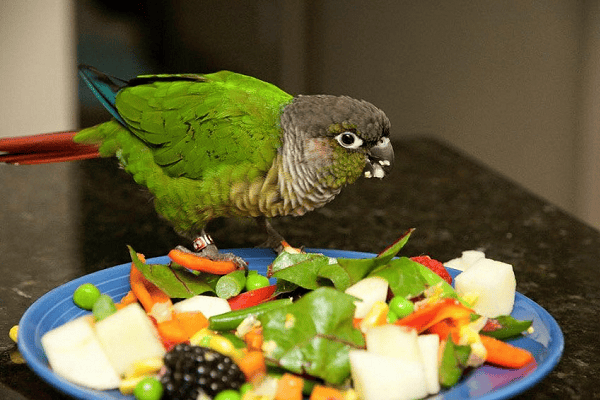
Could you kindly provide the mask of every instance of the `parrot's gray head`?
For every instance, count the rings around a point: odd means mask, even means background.
[[[394,159],[394,152],[389,138],[391,123],[383,111],[367,101],[359,100],[345,96],[319,95],[295,97],[292,103],[285,108],[282,118],[282,126],[285,132],[288,128],[305,141],[329,139],[333,151],[340,150],[340,154],[363,154],[364,166],[364,175],[368,178],[372,177],[383,178],[391,169]],[[306,149],[296,149],[306,151]]]
[[[391,124],[384,112],[370,103],[345,96],[315,95],[313,96],[297,96],[284,108],[281,118],[281,126],[283,130],[283,142],[280,151],[286,173],[294,187],[289,191],[300,197],[311,197],[311,201],[317,206],[322,205],[337,195],[343,186],[354,182],[359,176],[383,178],[389,172],[394,160],[394,153],[389,137]]]

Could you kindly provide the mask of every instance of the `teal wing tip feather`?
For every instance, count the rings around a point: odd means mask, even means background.
[[[110,76],[101,72],[93,67],[85,65],[79,65],[79,73],[81,77],[104,107],[109,111],[112,116],[122,124],[127,125],[118,112],[115,105],[116,101],[116,96],[119,90],[127,84],[127,82],[118,78]]]

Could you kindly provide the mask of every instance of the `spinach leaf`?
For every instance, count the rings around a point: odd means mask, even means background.
[[[144,276],[149,281],[158,287],[170,297],[175,298],[189,298],[202,293],[210,292],[214,293],[216,282],[219,276],[203,273],[199,274],[195,274],[184,268],[170,264],[147,264],[141,261],[134,250],[128,246],[131,258],[135,266]]]
[[[278,366],[299,374],[306,374],[320,378],[331,384],[341,384],[349,377],[350,371],[348,352],[350,348],[364,348],[365,343],[362,333],[353,327],[354,297],[329,287],[321,287],[307,294],[295,303],[273,310],[258,317],[263,327],[265,358],[270,365]]]

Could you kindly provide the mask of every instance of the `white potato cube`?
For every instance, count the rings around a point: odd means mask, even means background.
[[[475,299],[473,305],[474,311],[486,317],[492,318],[502,315],[510,314],[513,308],[516,289],[516,281],[513,268],[510,264],[485,258],[476,262],[469,268],[465,271],[459,274],[455,279],[455,286],[457,293],[461,296],[465,296]]]
[[[71,321],[48,332],[42,336],[41,343],[53,371],[58,375],[75,384],[98,390],[116,389],[121,382],[118,374],[111,364],[94,332],[93,319],[89,316],[84,316]]]
[[[220,314],[231,311],[230,305],[227,300],[218,297],[201,295],[196,295],[196,296],[186,299],[174,304],[173,308],[175,312],[201,312],[206,318],[210,318],[211,316]]]
[[[398,358],[382,355],[368,350],[349,350],[349,359],[351,367],[351,374],[355,389],[362,400],[406,400],[424,398],[428,393],[420,363],[408,362]]]
[[[421,362],[421,357],[420,350],[417,339],[418,337],[416,330],[396,325],[385,324],[387,325],[376,326],[369,329],[365,335],[366,347],[367,351],[374,352],[378,354],[397,358],[411,362]]]
[[[481,259],[485,258],[485,253],[481,251],[475,250],[468,250],[462,252],[462,256],[458,258],[453,259],[443,264],[448,268],[452,268],[461,271],[465,271],[476,262]]]
[[[165,350],[154,325],[139,304],[135,303],[123,308],[115,313],[96,323],[96,330],[97,336],[108,358],[118,374],[122,375],[134,362],[152,358],[163,358]]]
[[[440,341],[438,334],[427,334],[418,336],[418,342],[424,369],[427,389],[429,394],[437,394],[440,390],[439,375],[438,354]]]
[[[345,290],[345,293],[349,294],[361,300],[353,302],[356,306],[354,318],[364,318],[371,309],[373,305],[378,301],[386,301],[388,290],[388,282],[383,278],[374,276],[363,279],[359,281]]]

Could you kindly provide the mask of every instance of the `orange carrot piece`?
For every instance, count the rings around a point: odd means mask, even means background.
[[[156,324],[157,330],[165,347],[168,348],[174,345],[184,342],[188,340],[190,336],[186,331],[181,325],[178,320],[174,319],[170,319]]]
[[[257,350],[261,350],[263,342],[262,328],[258,327],[251,330],[244,335],[243,339],[247,346],[248,350],[252,351]]]
[[[486,362],[508,368],[518,369],[534,363],[536,362],[532,354],[528,351],[497,339],[493,338],[489,336],[481,335],[481,340],[487,352]]]
[[[263,353],[262,351],[248,351],[244,356],[236,360],[238,366],[245,376],[247,381],[252,382],[261,379],[266,373],[266,365]]]
[[[154,284],[147,280],[132,262],[130,274],[130,282],[131,290],[143,307],[148,315],[152,316],[158,323],[171,318],[173,304],[169,296]]]
[[[214,261],[190,252],[186,252],[178,249],[173,249],[168,253],[168,257],[174,262],[186,268],[218,275],[225,275],[238,269],[236,264],[232,261]]]
[[[193,335],[202,329],[208,327],[209,323],[208,319],[200,312],[178,312],[174,314],[174,319],[178,322],[181,327],[186,333],[188,340]]]
[[[339,390],[334,388],[321,385],[315,385],[311,393],[309,400],[343,400],[343,394]]]
[[[284,373],[278,382],[277,389],[275,395],[275,400],[303,400],[303,394],[302,392],[304,384],[304,379],[296,375],[289,373]]]
[[[119,302],[114,305],[119,309],[120,309],[126,306],[134,303],[137,302],[137,298],[131,289]]]

